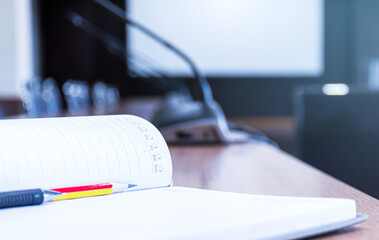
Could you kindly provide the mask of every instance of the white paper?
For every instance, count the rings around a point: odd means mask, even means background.
[[[262,196],[256,195],[229,193],[178,187],[164,188],[121,193],[104,196],[54,202],[39,206],[35,206],[0,210],[1,238],[6,239],[94,239],[186,239],[232,239],[236,240],[268,238],[354,218],[356,214],[355,201],[347,199],[328,199]]]
[[[150,123],[138,117],[129,115],[116,115],[112,116],[102,116],[59,118],[8,120],[0,120],[0,191],[34,188],[52,188],[108,182],[139,184],[138,188],[161,187],[170,185],[172,176],[172,167],[170,154],[167,145],[158,130]]]

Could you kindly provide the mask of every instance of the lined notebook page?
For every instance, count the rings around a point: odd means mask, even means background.
[[[167,186],[171,184],[172,170],[171,159],[167,145],[158,130],[149,122],[139,117],[128,115],[116,115],[112,116],[102,116],[59,118],[8,120],[0,120],[0,191],[37,187],[50,188],[107,182],[129,183],[138,184],[139,188],[145,188]]]

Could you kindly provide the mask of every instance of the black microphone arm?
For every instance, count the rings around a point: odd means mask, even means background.
[[[68,9],[64,14],[67,20],[73,25],[79,28],[85,32],[98,40],[102,43],[102,46],[106,48],[109,53],[118,57],[123,60],[125,60],[128,65],[129,69],[128,68],[129,73],[134,74],[137,76],[144,76],[142,79],[157,88],[163,91],[171,90],[173,87],[166,81],[168,77],[164,74],[154,69],[147,72],[137,68],[132,58],[129,58],[126,54],[127,51],[125,42],[101,28],[98,27],[90,22],[90,21],[79,14]],[[178,90],[176,91],[187,92],[186,89],[180,89],[176,86],[173,88]],[[151,78],[154,78],[160,82],[150,81]],[[157,74],[160,77],[156,77]],[[149,74],[151,73],[155,75]]]
[[[95,2],[103,7],[115,15],[126,23],[134,27],[153,39],[161,44],[173,52],[186,62],[190,67],[195,77],[198,81],[200,85],[204,102],[209,103],[214,102],[211,88],[206,78],[197,67],[195,64],[186,54],[166,40],[139,23],[131,19],[126,16],[126,12],[122,9],[118,7],[118,6],[107,0],[94,0]]]

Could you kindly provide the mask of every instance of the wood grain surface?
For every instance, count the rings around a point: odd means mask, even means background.
[[[365,222],[346,229],[319,237],[316,239],[379,239],[379,201],[372,197],[330,176],[307,164],[277,149],[262,143],[249,143],[248,144],[214,145],[170,146],[174,168],[173,175],[174,185],[243,193],[285,196],[312,197],[326,197],[349,198],[356,200],[358,213],[368,214],[369,219]]]

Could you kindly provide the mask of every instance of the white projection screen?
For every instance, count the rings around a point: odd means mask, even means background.
[[[286,77],[293,76],[316,77],[321,75],[324,70],[324,0],[159,0],[127,0],[128,16],[149,28],[175,45],[188,54],[207,76],[273,76]],[[187,76],[191,74],[188,66],[179,58],[163,47],[135,29],[128,27],[128,49],[132,65],[141,69],[156,69],[172,76]]]

